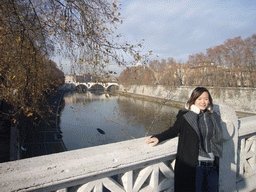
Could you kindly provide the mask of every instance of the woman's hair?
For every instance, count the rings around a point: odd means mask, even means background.
[[[196,87],[193,91],[190,97],[187,102],[187,106],[190,111],[192,105],[196,103],[195,102],[200,96],[201,95],[205,92],[207,92],[209,96],[209,102],[210,110],[212,113],[213,107],[213,100],[210,93],[209,92],[206,88],[202,87]]]

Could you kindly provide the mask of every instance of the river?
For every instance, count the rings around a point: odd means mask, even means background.
[[[100,145],[122,141],[137,138],[148,136],[161,132],[165,130],[174,123],[176,115],[179,109],[169,106],[129,97],[122,96],[118,94],[109,96],[108,94],[99,94],[97,95],[90,92],[84,93],[71,93],[69,92],[64,95],[65,106],[61,112],[60,123],[60,127],[62,132],[63,138],[62,138],[68,150],[72,150]]]

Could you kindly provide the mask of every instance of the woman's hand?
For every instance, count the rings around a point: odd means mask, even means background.
[[[151,137],[153,138],[148,138],[150,139],[146,140],[145,144],[146,142],[146,144],[153,143],[152,146],[153,147],[159,143],[159,140],[155,137]]]

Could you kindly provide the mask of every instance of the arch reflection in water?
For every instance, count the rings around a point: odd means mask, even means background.
[[[134,98],[126,97],[118,95],[109,95],[101,94],[95,95],[89,92],[83,94],[79,93],[67,93],[64,95],[65,105],[61,113],[60,123],[60,127],[63,133],[63,140],[68,150],[71,150],[94,146],[142,137],[161,132],[166,129],[175,121],[175,117],[179,109],[172,107],[136,99]]]

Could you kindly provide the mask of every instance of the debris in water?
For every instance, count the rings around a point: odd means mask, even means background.
[[[102,129],[98,128],[97,127],[97,131],[102,134],[106,134],[105,133]]]

